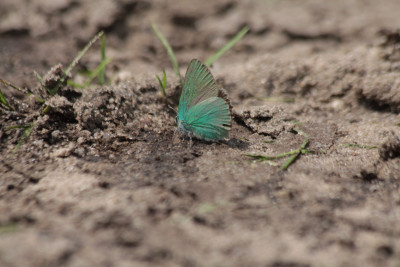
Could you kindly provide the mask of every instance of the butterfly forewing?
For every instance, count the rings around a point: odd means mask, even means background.
[[[179,113],[180,115],[187,112],[191,107],[202,101],[211,97],[218,97],[218,87],[215,82],[213,77],[207,67],[198,60],[197,59],[193,59],[188,67],[184,82],[183,90],[182,94],[180,98],[179,109]]]

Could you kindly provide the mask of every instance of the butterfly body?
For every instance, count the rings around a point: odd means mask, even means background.
[[[198,60],[193,59],[190,63],[187,71],[179,104],[179,109],[177,122],[179,131],[189,136],[190,138],[195,137],[206,140],[213,141],[222,140],[229,137],[229,131],[231,127],[231,115],[229,105],[225,99],[218,97],[219,89],[207,67]]]

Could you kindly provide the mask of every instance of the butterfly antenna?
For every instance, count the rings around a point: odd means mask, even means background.
[[[173,108],[173,107],[169,105],[167,106],[177,114],[175,115],[178,115],[178,111]]]

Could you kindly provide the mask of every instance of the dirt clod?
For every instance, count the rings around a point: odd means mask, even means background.
[[[379,153],[382,159],[386,160],[398,157],[400,157],[400,135],[393,132],[389,132],[388,134],[387,132],[387,137],[383,140],[382,144],[379,149]]]

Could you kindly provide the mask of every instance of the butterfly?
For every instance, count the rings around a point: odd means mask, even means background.
[[[213,77],[208,68],[197,59],[193,59],[189,64],[184,81],[183,88],[180,98],[177,118],[178,130],[192,139],[192,137],[210,141],[218,141],[229,137],[229,132],[231,128],[231,113],[229,100],[219,97],[222,91],[217,86]]]

